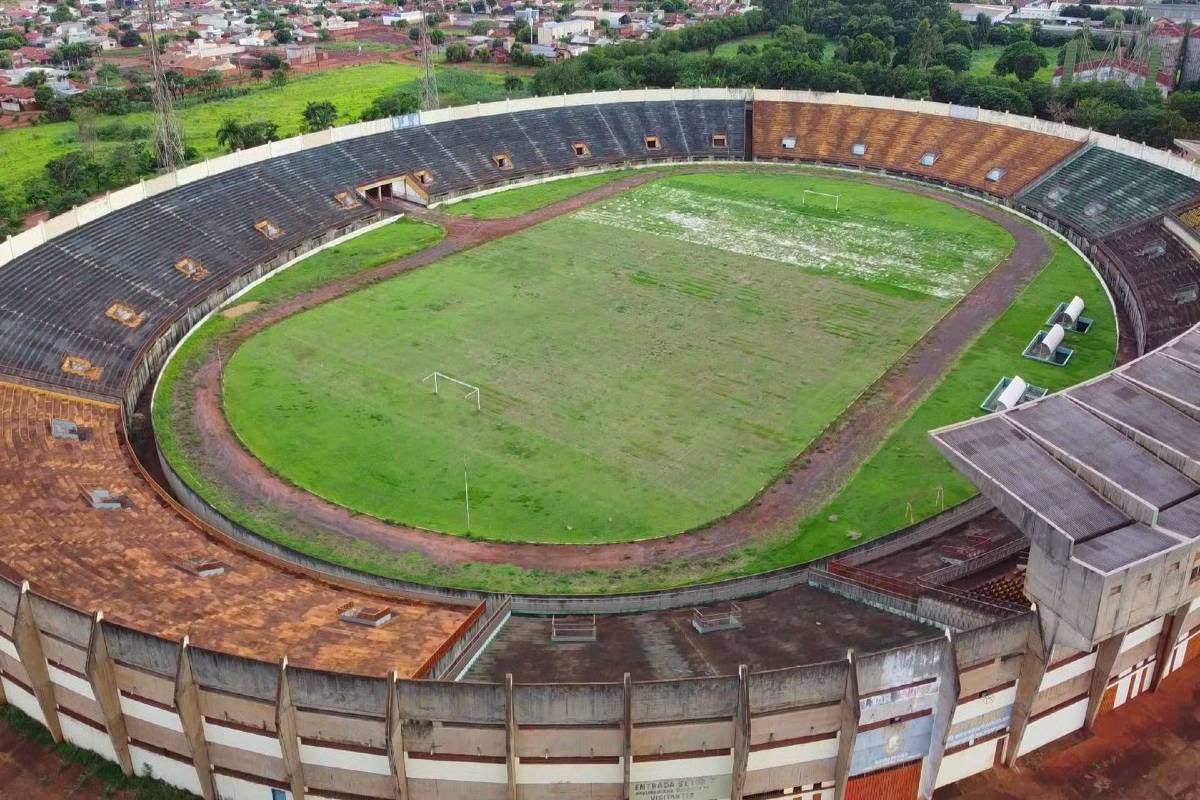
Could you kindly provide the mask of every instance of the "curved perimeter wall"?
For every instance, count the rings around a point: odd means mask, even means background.
[[[888,651],[762,673],[652,683],[537,685],[447,683],[336,669],[340,643],[295,639],[309,655],[289,665],[290,647],[211,649],[190,642],[191,625],[175,624],[170,601],[144,609],[133,624],[98,613],[126,596],[119,567],[91,576],[108,594],[74,607],[38,587],[55,572],[26,576],[0,563],[0,697],[46,725],[52,735],[209,798],[378,798],[559,798],[928,797],[935,788],[1030,751],[1083,726],[1161,680],[1200,650],[1200,603],[1194,600],[1087,653],[1054,646],[1033,613]],[[45,370],[24,377],[5,353],[0,371],[81,395],[99,394],[131,404],[175,339],[240,285],[323,241],[374,219],[374,210],[331,208],[328,184],[315,184],[322,154],[355,139],[363,153],[405,131],[410,142],[427,135],[437,149],[439,181],[455,163],[462,174],[431,201],[486,187],[594,167],[670,160],[764,158],[856,165],[906,174],[1005,199],[1071,232],[1088,245],[1109,231],[1088,229],[1096,209],[1066,199],[1104,186],[1048,186],[1056,173],[1097,149],[1181,178],[1185,196],[1200,196],[1192,164],[1158,151],[1063,125],[934,103],[802,92],[693,90],[631,92],[538,99],[432,112],[307,135],[195,165],[87,204],[0,245],[0,283],[40,257],[126,282],[106,269],[106,240],[90,237],[122,209],[155,214],[130,227],[154,240],[169,223],[181,238],[216,247],[228,226],[243,242],[211,288],[167,302],[154,330],[116,369],[123,378],[103,388]],[[523,115],[589,107],[609,126],[623,103],[642,107],[611,140],[628,142],[583,166],[546,157]],[[255,176],[278,214],[295,213],[269,246],[250,229],[258,216],[189,218],[190,185],[218,186],[228,176],[233,205],[257,210],[258,198],[236,195],[242,169]],[[507,171],[487,152],[449,151],[458,124],[504,116],[536,159]],[[80,489],[49,474],[31,520],[87,532],[97,509],[61,508]],[[0,323],[1,333],[19,332],[30,311],[66,301],[43,282],[24,286]],[[476,609],[413,672],[424,675],[432,659],[453,658],[453,638],[478,634],[496,618]],[[985,126],[996,152],[948,157],[961,129],[947,119]],[[228,618],[268,639],[273,625],[250,603]],[[337,185],[352,188],[390,175],[375,167],[334,175]],[[677,122],[692,113],[704,121],[676,134],[659,130],[668,105]],[[930,171],[913,155],[937,129],[943,137]],[[838,107],[851,140],[837,140],[819,124]],[[784,146],[802,124],[817,125],[802,143],[822,143],[820,153]],[[885,130],[908,144],[880,159],[874,138]],[[665,143],[661,151],[637,150],[638,123]],[[49,440],[49,420],[38,416],[21,441]],[[1170,197],[1145,199],[1143,219],[1166,213]],[[288,174],[291,156],[311,152],[310,171]],[[128,464],[109,474],[140,487],[143,476]],[[429,167],[411,159],[389,168],[392,175]],[[0,495],[0,510],[14,510],[26,498]],[[58,343],[87,342],[87,335],[62,331]],[[156,253],[156,265],[171,269],[176,254]],[[1022,158],[1040,159],[1038,171],[1015,166]],[[90,468],[86,456],[68,456],[71,467]],[[171,501],[140,494],[144,508]],[[23,535],[5,516],[5,538]],[[758,127],[753,117],[770,115],[774,128]],[[123,253],[135,266],[145,253]],[[719,148],[712,134],[729,136]]]

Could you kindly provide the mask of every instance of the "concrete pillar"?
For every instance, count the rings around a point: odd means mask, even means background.
[[[1088,702],[1085,719],[1085,730],[1090,733],[1093,729],[1108,682],[1115,662],[1120,652],[1124,637],[1123,633],[1111,637],[1101,642],[1096,648],[1096,661],[1091,677]]]
[[[848,783],[850,767],[855,744],[860,716],[860,707],[856,661],[853,651],[847,651],[847,672],[844,693],[840,706],[840,723],[837,754],[835,762],[835,776],[834,800],[844,800]]]
[[[1011,767],[1015,765],[1021,742],[1028,725],[1034,703],[1047,668],[1050,648],[1043,638],[1040,614],[1036,613],[1031,615],[1017,685],[1004,761],[1005,766]]]
[[[408,792],[403,734],[403,722],[399,709],[398,684],[398,674],[393,670],[388,690],[386,730],[387,747],[393,780],[396,800],[407,800]]]
[[[750,743],[750,728],[749,673],[747,665],[738,665],[738,693],[733,720],[732,781],[731,800],[742,800],[744,790]]]
[[[623,800],[631,800],[632,730],[633,725],[632,714],[632,683],[630,673],[626,672],[623,677],[623,709],[622,734]]]
[[[211,762],[204,733],[203,717],[199,701],[199,688],[195,681],[191,664],[188,640],[186,635],[181,643],[179,661],[174,690],[174,698],[177,711],[185,737],[188,742],[201,791],[204,800],[215,800],[216,794],[212,773]]]
[[[922,800],[931,800],[942,761],[961,689],[960,685],[954,634],[947,630],[945,643],[940,661],[940,673],[938,677],[938,691],[933,716],[930,745],[922,764],[919,793]]]
[[[33,611],[28,581],[22,584],[13,631],[13,640],[16,651],[30,681],[33,692],[45,720],[46,727],[56,743],[64,741],[57,709],[57,705]]]
[[[108,735],[119,764],[126,776],[134,776],[134,771],[129,746],[129,739],[124,716],[121,708],[114,667],[102,629],[103,613],[96,613],[93,622],[85,670],[94,696],[101,710]]]
[[[1162,681],[1166,676],[1174,650],[1183,632],[1183,626],[1190,609],[1190,602],[1181,606],[1164,618],[1160,640],[1156,655],[1155,672],[1152,682],[1151,691],[1157,691]]]
[[[276,728],[282,756],[286,769],[293,800],[305,800],[306,787],[299,747],[299,735],[295,709],[290,690],[287,661],[286,656],[281,663],[276,703]]]
[[[517,742],[517,725],[515,719],[515,711],[513,693],[513,676],[509,672],[505,677],[505,715],[506,725],[505,748],[507,767],[508,800],[517,800],[517,758],[516,754]]]

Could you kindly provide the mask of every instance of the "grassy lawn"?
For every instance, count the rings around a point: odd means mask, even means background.
[[[714,54],[720,56],[733,56],[737,54],[738,47],[743,44],[761,45],[772,38],[771,33],[759,33],[735,39],[734,39],[717,46],[715,50]]]
[[[985,45],[973,51],[969,74],[977,76],[985,76],[992,75],[994,66],[1005,48],[1000,45]],[[1046,46],[1041,48],[1046,55],[1047,61],[1047,66],[1039,69],[1033,78],[1037,80],[1049,81],[1053,76],[1057,63],[1058,54],[1060,50],[1060,46]]]
[[[911,503],[916,520],[928,517],[939,511],[938,488],[942,488],[947,508],[975,494],[975,488],[938,454],[926,436],[926,431],[981,414],[980,404],[1001,376],[1020,375],[1031,384],[1054,391],[1074,385],[1112,367],[1117,337],[1113,312],[1104,290],[1083,261],[1068,246],[1056,239],[1054,258],[1029,285],[1010,309],[966,351],[954,369],[941,381],[907,421],[896,430],[826,508],[802,524],[794,537],[755,556],[744,568],[755,572],[812,559],[857,544],[846,536],[852,531],[863,535],[859,543],[903,527],[906,523],[906,504]],[[1066,344],[1077,349],[1068,366],[1060,368],[1025,359],[1020,355],[1031,337],[1043,325],[1059,299],[1066,300],[1080,294],[1096,324],[1087,335],[1069,334]]]
[[[355,121],[377,96],[405,85],[413,85],[418,77],[419,67],[389,63],[375,63],[297,75],[285,87],[273,88],[264,82],[244,96],[181,108],[177,113],[188,145],[195,147],[201,156],[216,156],[225,152],[216,142],[216,132],[225,118],[231,116],[243,121],[269,120],[278,123],[280,139],[301,133],[301,112],[310,100],[331,100],[337,108],[339,126]],[[63,122],[0,131],[0,172],[5,175],[7,192],[18,195],[24,181],[40,173],[48,161],[80,148],[76,122]],[[457,104],[504,98],[503,76],[446,68],[439,76],[443,104]],[[119,120],[130,126],[152,126],[152,116],[148,111],[119,116],[104,115],[95,120],[98,127]],[[98,150],[115,145],[99,142]]]
[[[443,206],[441,210],[449,214],[484,219],[494,219],[518,216],[635,174],[632,170],[618,170],[572,178],[568,178],[513,189],[481,197],[456,202]]]
[[[615,541],[667,534],[695,526],[733,510],[751,497],[1012,247],[1007,231],[935,200],[872,185],[772,173],[673,177],[316,308],[274,325],[246,342],[233,357],[224,379],[226,413],[242,441],[282,477],[334,502],[391,521],[489,538],[571,542]],[[482,412],[451,384],[436,396],[421,379],[436,370],[482,388]],[[842,211],[834,214],[819,198],[803,205],[803,188],[841,192]],[[463,462],[470,471],[471,527],[465,526]]]

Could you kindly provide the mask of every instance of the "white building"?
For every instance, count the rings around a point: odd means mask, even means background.
[[[595,25],[592,20],[584,19],[573,19],[560,22],[549,22],[537,27],[537,44],[549,46],[565,38],[569,38],[579,34],[585,34],[589,35],[595,30]]]

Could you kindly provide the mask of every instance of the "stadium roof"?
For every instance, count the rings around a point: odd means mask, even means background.
[[[1101,378],[1021,406],[931,432],[933,442],[991,497],[1005,496],[1070,541],[1072,558],[1099,573],[1109,573],[1200,539],[1200,333],[1199,326],[1157,350]]]

